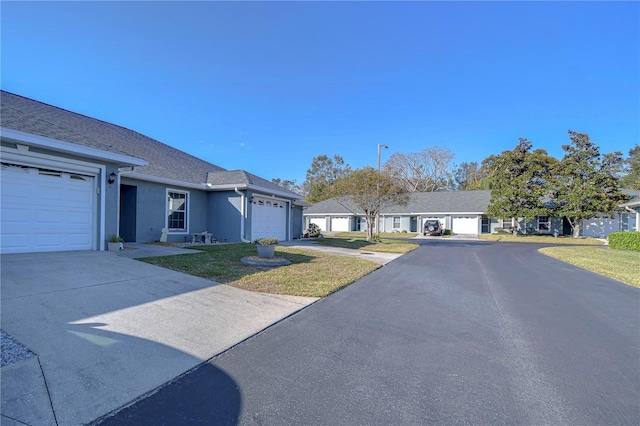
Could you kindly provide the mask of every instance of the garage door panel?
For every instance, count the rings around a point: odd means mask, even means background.
[[[94,177],[86,176],[71,178],[69,173],[45,171],[36,168],[16,167],[3,165],[2,172],[1,212],[2,236],[0,243],[3,253],[15,253],[72,250],[86,250],[94,248],[96,211]]]
[[[341,231],[343,232],[350,231],[349,226],[349,218],[347,217],[334,217],[336,218],[331,218],[331,230],[334,231]]]
[[[275,237],[281,240],[286,240],[287,218],[287,211],[285,202],[270,200],[256,197],[252,207],[252,239],[256,239],[270,237]]]
[[[452,232],[459,234],[478,234],[478,218],[471,216],[453,216],[452,219]]]

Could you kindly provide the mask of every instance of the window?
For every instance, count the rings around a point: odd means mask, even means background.
[[[187,202],[188,192],[168,191],[167,202],[167,226],[170,231],[187,231]]]
[[[502,228],[504,229],[508,229],[512,228],[512,220],[511,218],[507,218],[502,220]]]
[[[398,216],[394,216],[393,219],[393,229],[399,229],[400,227],[400,217]]]
[[[550,217],[547,215],[543,216],[539,216],[538,219],[538,230],[541,231],[549,231],[550,229]]]

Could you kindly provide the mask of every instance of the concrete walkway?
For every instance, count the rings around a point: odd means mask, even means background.
[[[305,250],[318,251],[330,254],[358,257],[363,259],[372,261],[384,265],[401,256],[403,254],[391,253],[383,253],[364,250],[357,250],[334,247],[318,244],[315,239],[302,239],[288,242],[280,242],[279,245]]]
[[[142,245],[115,253],[91,251],[2,255],[1,260],[1,311],[2,329],[35,353],[36,357],[11,364],[1,368],[1,425],[76,425],[88,423],[136,399],[315,301],[315,298],[283,296],[254,293],[144,263],[128,258],[194,252],[170,247]]]

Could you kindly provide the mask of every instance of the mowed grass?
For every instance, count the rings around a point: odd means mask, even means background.
[[[419,247],[418,244],[402,241],[384,239],[380,242],[366,242],[366,236],[360,233],[342,233],[332,237],[324,237],[317,240],[317,244],[334,247],[377,252],[402,254],[407,253]],[[401,234],[390,234],[393,235],[403,235]],[[351,234],[359,234],[354,236]]]
[[[281,246],[276,246],[275,257],[282,257],[291,261],[291,265],[279,267],[266,267],[243,264],[240,259],[247,256],[257,256],[256,245],[243,243],[192,247],[202,253],[141,259],[142,261],[181,272],[252,291],[288,295],[316,297],[324,297],[348,285],[378,268],[378,264],[370,261],[348,256],[338,256],[299,250]]]
[[[552,235],[520,235],[514,236],[511,234],[502,233],[498,234],[484,234],[478,235],[479,239],[489,241],[512,242],[535,243],[561,244],[576,245],[603,245],[603,242],[594,238],[574,238],[570,236],[558,236],[557,238]]]
[[[560,260],[591,271],[617,280],[629,285],[636,287],[640,287],[640,252],[613,249],[606,247],[568,246],[566,247],[548,247],[538,250],[542,253]]]

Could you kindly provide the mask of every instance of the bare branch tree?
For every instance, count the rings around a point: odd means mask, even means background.
[[[401,186],[408,192],[433,192],[447,189],[453,179],[452,162],[455,156],[448,148],[438,147],[428,147],[418,152],[406,154],[400,153],[394,153],[385,164],[385,170]]]

